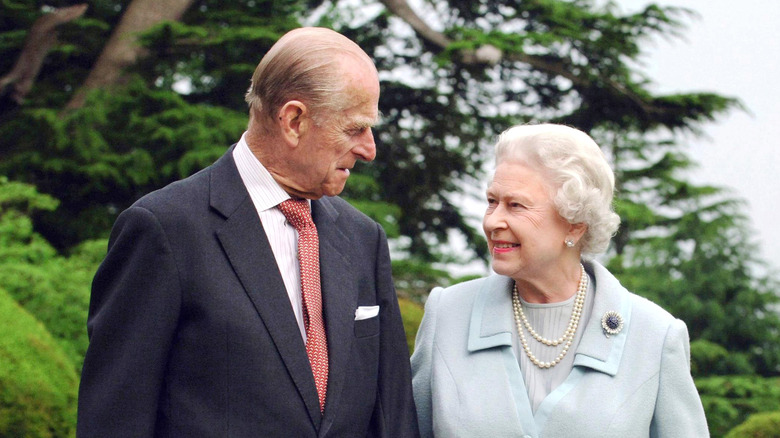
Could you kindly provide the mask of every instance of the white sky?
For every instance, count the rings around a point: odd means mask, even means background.
[[[746,0],[739,2],[728,0],[660,0],[652,3],[685,7],[696,11],[700,17],[685,20],[687,27],[681,39],[659,40],[643,46],[647,54],[642,60],[646,67],[645,73],[654,83],[653,91],[660,93],[689,92],[712,92],[740,99],[749,112],[734,111],[703,127],[707,138],[690,140],[688,153],[701,166],[691,175],[694,182],[730,188],[735,196],[747,201],[746,213],[750,218],[755,241],[761,247],[761,257],[775,270],[780,270],[780,234],[774,215],[780,201],[780,57],[780,34],[776,25],[780,18],[780,0]],[[615,0],[624,12],[633,12],[650,2],[646,0]]]
[[[634,12],[650,3],[688,8],[696,12],[697,16],[683,19],[687,27],[681,31],[681,38],[659,38],[642,44],[644,72],[653,84],[650,88],[654,93],[711,92],[739,99],[748,111],[733,110],[715,121],[701,126],[706,137],[686,139],[689,156],[700,166],[691,173],[692,182],[727,188],[733,196],[746,202],[745,213],[749,218],[754,241],[760,248],[760,256],[775,273],[780,272],[780,231],[773,214],[780,209],[780,54],[780,34],[775,23],[780,22],[780,0],[745,0],[741,2],[724,0],[614,0],[624,13]],[[472,199],[463,199],[464,206],[474,204]],[[468,209],[479,213],[483,205]],[[476,270],[490,269],[480,265]]]

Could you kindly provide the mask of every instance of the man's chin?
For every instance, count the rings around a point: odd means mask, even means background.
[[[326,196],[338,196],[344,189],[346,184],[346,180],[342,181],[344,182],[339,183],[329,184],[323,187],[322,195]]]

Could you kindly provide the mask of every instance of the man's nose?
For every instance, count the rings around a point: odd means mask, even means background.
[[[361,135],[359,144],[353,149],[353,153],[357,155],[359,159],[367,162],[375,159],[376,155],[376,146],[373,135],[372,130],[369,128]]]

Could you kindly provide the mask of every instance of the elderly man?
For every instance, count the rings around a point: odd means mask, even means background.
[[[392,280],[386,236],[380,226],[338,198],[356,161],[373,161],[376,149],[371,128],[378,118],[379,83],[376,69],[367,54],[345,36],[323,28],[300,28],[287,33],[269,50],[256,69],[247,98],[250,108],[250,125],[239,142],[214,164],[190,177],[145,196],[120,215],[112,232],[108,252],[94,279],[88,322],[90,345],[85,360],[79,396],[78,431],[79,437],[367,437],[413,437],[418,435],[404,332]]]

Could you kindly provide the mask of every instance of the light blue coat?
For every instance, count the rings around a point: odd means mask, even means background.
[[[585,268],[595,281],[593,312],[575,354],[574,366],[566,380],[546,397],[534,415],[517,359],[512,348],[512,331],[516,330],[512,312],[511,297],[512,279],[496,275],[455,285],[446,289],[435,288],[428,297],[412,360],[414,393],[422,437],[528,437],[539,438],[618,437],[622,438],[667,437],[699,438],[709,436],[703,408],[690,373],[688,332],[684,323],[653,303],[629,292],[601,264],[585,261]],[[621,333],[607,338],[601,326],[601,318],[607,311],[618,311],[625,321]]]

